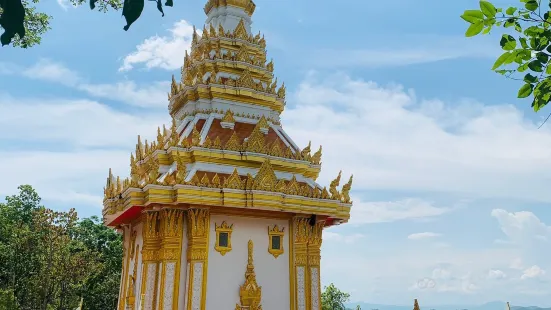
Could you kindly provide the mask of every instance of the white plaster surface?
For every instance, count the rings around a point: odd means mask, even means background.
[[[254,247],[253,256],[258,285],[262,287],[262,300],[261,305],[264,310],[284,310],[290,308],[290,286],[289,253],[289,220],[242,217],[219,215],[211,215],[208,272],[206,310],[235,309],[235,305],[239,302],[239,287],[244,283],[248,252],[248,241],[253,239]],[[216,240],[215,224],[220,225],[224,220],[229,225],[233,224],[233,230],[231,238],[232,250],[223,256],[214,249]],[[284,247],[284,253],[276,258],[268,252],[269,242],[268,227],[272,228],[276,224],[286,231],[282,243]]]
[[[165,269],[166,267],[165,274],[165,281],[163,301],[163,309],[166,310],[172,310],[173,305],[174,283],[175,272],[176,267],[176,263],[172,262],[170,262],[166,264]]]
[[[148,263],[147,270],[146,286],[145,297],[145,303],[146,304],[142,305],[142,309],[147,310],[152,310],[154,309],[153,305],[154,297],[154,289],[156,284],[155,281],[155,277],[157,266],[155,263]],[[139,299],[141,298],[136,298]]]
[[[178,300],[178,305],[177,309],[186,309],[186,296],[188,287],[186,281],[187,283],[187,276],[189,272],[189,268],[187,262],[187,246],[188,246],[186,230],[187,230],[187,221],[184,221],[183,229],[182,250],[180,265],[179,285]]]
[[[194,263],[193,264],[193,273],[192,300],[192,310],[201,310],[201,302],[203,273],[203,262],[196,262]]]
[[[312,310],[320,310],[320,306],[319,302],[320,300],[319,292],[320,294],[319,287],[319,268],[317,267],[311,267],[311,296],[312,300],[311,302],[312,306]]]
[[[305,284],[305,267],[297,267],[297,306],[298,310],[305,310],[306,308]]]

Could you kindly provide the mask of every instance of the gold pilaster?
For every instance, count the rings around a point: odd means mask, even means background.
[[[143,302],[141,303],[140,308],[144,310],[156,310],[156,303],[155,305],[157,290],[157,281],[159,269],[160,235],[160,211],[149,211],[144,213],[143,239],[142,260],[143,269],[142,276],[142,294],[144,294]]]
[[[188,286],[186,310],[205,310],[206,302],[207,271],[208,267],[208,250],[210,226],[210,213],[208,209],[188,209],[187,235],[188,239],[187,259],[189,270],[187,277],[187,288]]]
[[[161,243],[160,258],[162,269],[160,273],[159,309],[166,310],[171,310],[178,309],[178,297],[180,273],[181,268],[180,264],[181,260],[184,211],[179,209],[164,209],[160,211],[160,235]]]
[[[119,295],[118,310],[123,310],[125,306],[126,288],[126,283],[128,274],[130,259],[130,254],[128,250],[130,247],[131,240],[127,237],[127,233],[131,234],[132,233],[131,229],[127,232],[126,227],[123,227],[123,270],[121,279],[121,283]]]
[[[309,296],[307,270],[307,261],[308,239],[310,231],[309,222],[308,218],[296,217],[293,222],[294,227],[293,246],[293,251],[294,257],[293,264],[295,279],[294,288],[295,286],[296,308],[298,310],[306,310],[307,308]]]
[[[324,221],[319,221],[313,226],[309,226],[310,230],[308,238],[307,252],[308,270],[307,274],[308,276],[308,288],[310,297],[309,298],[309,310],[321,310],[321,296],[320,273],[321,251],[322,237],[322,233],[324,225]]]

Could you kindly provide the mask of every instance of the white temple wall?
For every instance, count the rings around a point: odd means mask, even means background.
[[[264,310],[282,310],[289,309],[290,291],[289,258],[289,221],[287,220],[241,217],[221,215],[211,215],[208,262],[208,272],[206,310],[234,309],[239,300],[239,288],[244,283],[248,254],[248,241],[253,239],[254,247],[253,256],[258,285],[262,287],[262,298],[261,305]],[[232,250],[223,256],[215,250],[216,238],[216,225],[220,225],[224,220],[229,225],[233,225],[231,240]],[[269,242],[268,227],[272,228],[276,224],[286,232],[282,242],[285,252],[276,258],[268,252]]]
[[[221,23],[225,31],[229,31],[233,32],[236,27],[242,18],[244,20],[245,28],[248,34],[251,35],[251,29],[252,21],[250,16],[242,9],[230,6],[223,6],[216,8],[212,8],[208,15],[205,24],[211,24],[215,27],[216,31]]]

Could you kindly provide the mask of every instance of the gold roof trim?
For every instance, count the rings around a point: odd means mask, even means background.
[[[216,8],[226,6],[232,6],[236,7],[241,8],[251,17],[254,12],[256,8],[256,7],[255,3],[251,0],[209,0],[206,4],[204,8],[204,10],[205,14],[209,14],[210,11],[214,8]]]

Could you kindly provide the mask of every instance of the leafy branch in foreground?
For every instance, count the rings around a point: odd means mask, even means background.
[[[531,105],[535,112],[547,105],[551,99],[551,68],[550,64],[551,58],[551,0],[520,0],[519,6],[512,6],[505,9],[496,7],[488,1],[479,1],[480,10],[466,10],[460,17],[470,24],[465,35],[471,37],[481,34],[488,34],[495,27],[502,27],[505,31],[500,40],[500,46],[504,52],[498,57],[493,66],[492,70],[509,78],[521,81],[524,83],[518,91],[518,98],[526,98],[532,95],[533,99]]]
[[[2,46],[12,44],[17,47],[27,48],[36,44],[40,44],[42,35],[46,32],[51,29],[49,25],[52,17],[44,13],[37,12],[34,5],[40,2],[40,0],[0,0],[0,28],[4,29],[4,33],[0,36],[0,42]],[[110,9],[117,11],[122,8],[122,14],[125,18],[127,24],[122,28],[126,31],[140,16],[143,10],[145,0],[89,0],[90,9],[94,10],[97,7],[100,12],[106,12]],[[164,17],[163,5],[161,0],[148,0],[156,2],[157,8]],[[88,0],[69,0],[74,6],[78,6],[88,2]],[[165,6],[173,7],[173,0],[166,0]]]

